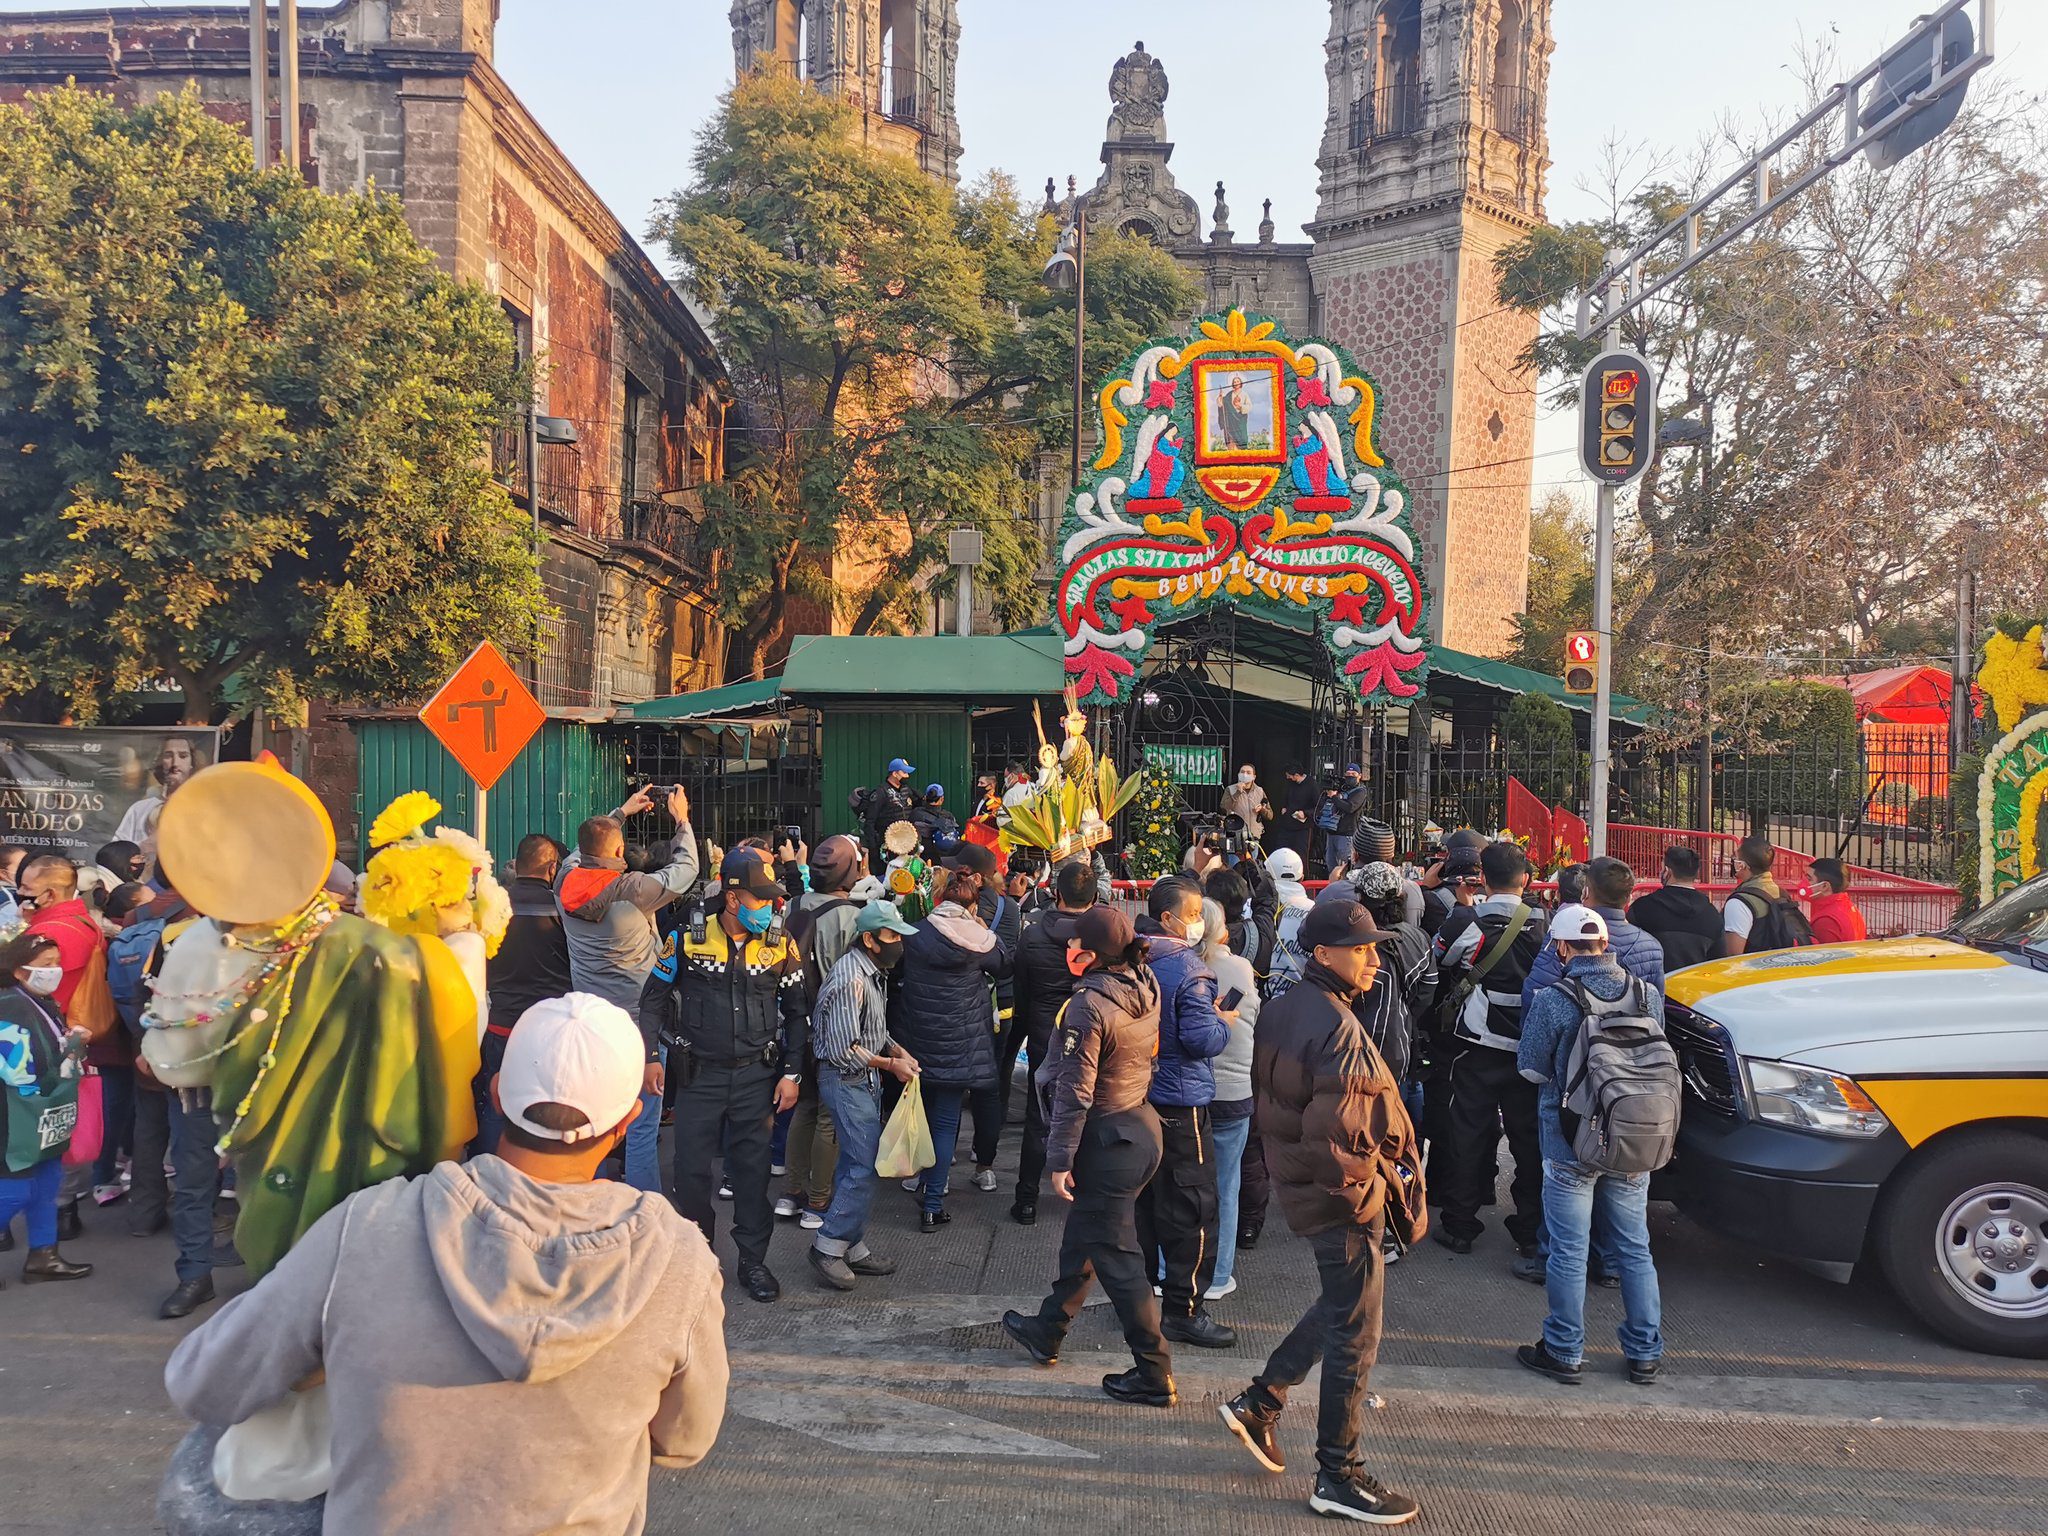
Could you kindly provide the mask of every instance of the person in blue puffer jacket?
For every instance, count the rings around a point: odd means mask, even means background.
[[[1226,1049],[1237,1015],[1218,1006],[1216,977],[1199,952],[1205,931],[1202,888],[1194,879],[1178,875],[1155,882],[1148,902],[1149,917],[1138,924],[1161,992],[1160,1038],[1150,1098],[1161,1120],[1164,1152],[1159,1168],[1138,1204],[1138,1234],[1146,1265],[1162,1286],[1163,1332],[1168,1339],[1207,1348],[1226,1348],[1235,1343],[1235,1332],[1206,1315],[1202,1294],[1210,1287],[1217,1258],[1219,1201],[1211,1106],[1215,1095],[1212,1061]]]

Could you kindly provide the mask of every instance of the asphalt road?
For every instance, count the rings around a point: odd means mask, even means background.
[[[1490,1230],[1469,1258],[1427,1244],[1389,1274],[1387,1337],[1374,1382],[1386,1405],[1368,1418],[1365,1456],[1381,1477],[1424,1501],[1423,1528],[1452,1533],[2048,1532],[2048,1364],[1975,1355],[1942,1344],[1876,1287],[1839,1287],[1736,1249],[1656,1206],[1652,1237],[1664,1285],[1667,1379],[1648,1390],[1627,1384],[1614,1338],[1619,1297],[1596,1291],[1589,1304],[1589,1380],[1581,1389],[1559,1388],[1516,1367],[1511,1350],[1539,1330],[1542,1292],[1508,1277],[1506,1238]],[[1239,1264],[1241,1291],[1212,1308],[1241,1334],[1235,1350],[1179,1353],[1180,1407],[1166,1412],[1118,1407],[1098,1392],[1099,1375],[1129,1362],[1106,1307],[1083,1317],[1058,1366],[1040,1371],[1007,1346],[995,1321],[1006,1306],[1035,1304],[1058,1244],[1059,1210],[1050,1200],[1031,1230],[1006,1220],[1010,1195],[969,1188],[961,1171],[949,1229],[921,1237],[910,1197],[885,1184],[871,1241],[903,1266],[848,1298],[818,1290],[801,1255],[808,1236],[782,1222],[770,1257],[787,1290],[773,1307],[727,1292],[735,1387],[724,1434],[703,1466],[653,1476],[651,1530],[943,1533],[1089,1525],[1124,1532],[1309,1530],[1305,1471],[1266,1475],[1219,1428],[1213,1404],[1239,1389],[1309,1300],[1307,1249],[1275,1226]],[[0,1269],[0,1534],[148,1532],[164,1460],[183,1429],[161,1392],[161,1363],[186,1327],[153,1317],[171,1282],[169,1238],[130,1239],[118,1208],[89,1215],[90,1232],[67,1251],[100,1267],[86,1282],[22,1288],[18,1247]],[[1296,1470],[1313,1461],[1313,1384],[1282,1421],[1283,1442]],[[464,1436],[489,1427],[450,1426],[447,1455],[461,1457]],[[998,1170],[1014,1167],[1014,1128]]]

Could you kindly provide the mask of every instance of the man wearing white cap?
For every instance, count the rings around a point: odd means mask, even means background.
[[[719,1270],[703,1235],[659,1194],[593,1178],[638,1113],[645,1051],[633,1019],[611,1002],[575,993],[533,1005],[513,1027],[493,1090],[506,1126],[497,1153],[362,1190],[323,1216],[265,1278],[185,1339],[166,1366],[166,1388],[182,1412],[206,1425],[231,1425],[285,1399],[297,1384],[324,1369],[332,1412],[332,1477],[323,1518],[327,1530],[434,1530],[444,1536],[501,1532],[510,1510],[524,1529],[642,1530],[650,1462],[690,1467],[707,1453],[723,1417],[728,1379]]]
[[[1658,1380],[1662,1350],[1660,1289],[1649,1245],[1647,1210],[1650,1175],[1670,1153],[1668,1140],[1648,1156],[1640,1155],[1654,1138],[1642,1134],[1660,1101],[1668,1110],[1669,1133],[1675,1137],[1679,1085],[1676,1059],[1663,1035],[1663,996],[1657,988],[1623,970],[1610,951],[1607,921],[1590,906],[1570,903],[1557,911],[1548,930],[1563,964],[1563,979],[1535,994],[1523,1022],[1516,1061],[1522,1076],[1538,1084],[1538,1123],[1543,1166],[1543,1213],[1550,1241],[1544,1273],[1549,1309],[1539,1341],[1517,1349],[1519,1363],[1564,1385],[1583,1380],[1584,1312],[1588,1247],[1597,1208],[1626,1314],[1619,1330],[1628,1378],[1640,1386]],[[1585,1135],[1596,1106],[1605,1130],[1595,1138]]]

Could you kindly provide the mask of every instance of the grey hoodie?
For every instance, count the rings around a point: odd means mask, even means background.
[[[690,1467],[708,1452],[723,1416],[728,1378],[719,1269],[704,1237],[660,1196],[617,1183],[541,1184],[492,1155],[363,1190],[324,1216],[256,1287],[231,1301],[181,1343],[166,1366],[166,1386],[177,1408],[201,1423],[238,1423],[324,1367],[331,1401],[333,1480],[324,1511],[324,1532],[504,1536],[519,1532],[636,1533],[644,1528],[649,1462]]]

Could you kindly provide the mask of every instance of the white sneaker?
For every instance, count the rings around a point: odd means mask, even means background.
[[[820,1230],[824,1224],[824,1213],[806,1209],[800,1217],[800,1227],[806,1230]]]
[[[923,1175],[916,1175],[901,1181],[901,1188],[906,1191],[915,1193],[921,1191],[923,1186]]]
[[[786,1165],[772,1162],[770,1172],[772,1177],[784,1177],[787,1173],[787,1169]]]
[[[734,1198],[734,1191],[728,1179],[722,1179],[717,1190],[717,1198],[724,1200],[730,1200]]]
[[[1232,1294],[1238,1289],[1238,1283],[1234,1275],[1220,1285],[1213,1285],[1204,1292],[1204,1299],[1211,1301],[1219,1300]]]
[[[1163,1297],[1163,1286],[1156,1284],[1152,1286],[1152,1292],[1155,1297]]]
[[[796,1200],[788,1196],[777,1198],[772,1209],[777,1218],[789,1218],[796,1217],[799,1213],[799,1206]]]
[[[972,1179],[974,1187],[984,1192],[994,1192],[997,1187],[997,1178],[992,1168],[986,1168],[977,1170]]]

